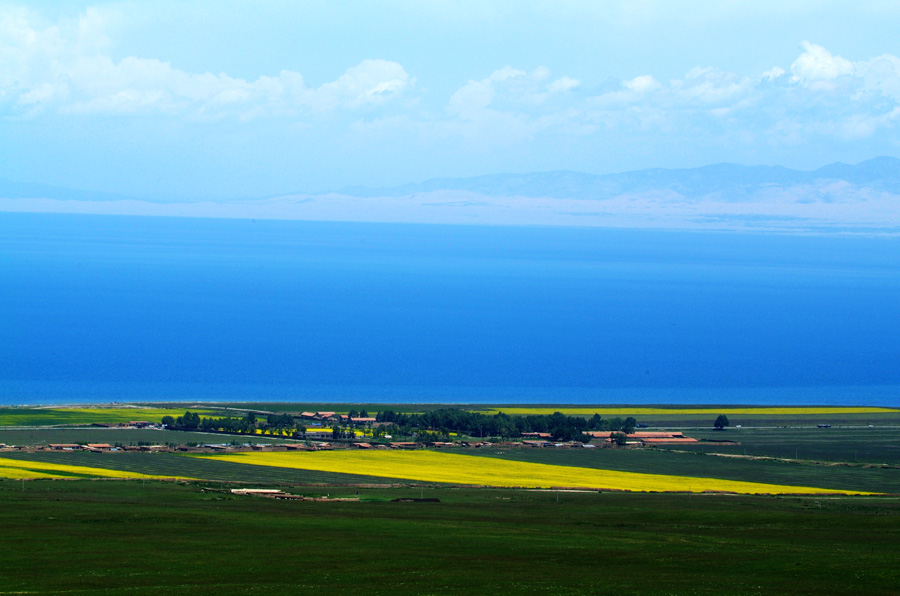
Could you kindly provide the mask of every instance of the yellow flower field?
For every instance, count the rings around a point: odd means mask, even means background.
[[[313,452],[259,452],[213,455],[210,459],[246,464],[385,477],[437,483],[536,488],[571,487],[649,492],[700,492],[709,491],[751,494],[805,494],[822,493],[865,494],[858,491],[848,491],[702,478],[612,471],[512,461],[431,451],[342,451]]]
[[[582,406],[580,407],[563,407],[557,408],[525,407],[495,408],[471,410],[491,415],[501,411],[510,415],[548,415],[558,411],[566,415],[575,416],[591,416],[595,413],[605,416],[622,416],[699,415],[704,416],[721,414],[732,415],[763,415],[782,416],[805,415],[896,413],[900,413],[900,409],[879,407],[750,407],[684,408],[622,407]]]
[[[26,479],[49,478],[69,478],[85,476],[103,478],[131,478],[174,479],[170,476],[157,476],[147,475],[131,472],[92,467],[59,464],[4,458],[0,457],[0,478]]]

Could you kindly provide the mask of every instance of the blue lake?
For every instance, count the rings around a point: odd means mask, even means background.
[[[0,404],[145,400],[283,400],[417,402],[861,404],[900,406],[900,239],[548,228],[403,225],[57,215],[0,214]]]

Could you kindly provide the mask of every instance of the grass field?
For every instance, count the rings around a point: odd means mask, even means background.
[[[613,471],[712,478],[769,484],[810,486],[871,492],[900,493],[900,476],[897,469],[886,469],[879,466],[849,465],[818,465],[807,462],[788,463],[777,461],[727,458],[697,453],[674,452],[658,449],[649,450],[495,449],[454,451],[462,457],[484,457],[578,468],[593,468]],[[323,483],[333,485],[369,483],[411,483],[409,479],[391,478],[383,468],[376,475],[364,475],[358,469],[348,473],[265,466],[253,466],[203,457],[197,458],[165,453],[129,453],[41,452],[33,453],[5,452],[4,457],[24,460],[108,468],[144,474],[202,478],[222,482],[301,484]]]
[[[331,503],[279,501],[202,491],[198,484],[37,480],[29,482],[0,481],[0,575],[3,592],[54,595],[130,594],[136,596],[273,595],[329,593],[403,596],[497,594],[573,596],[603,594],[619,596],[798,596],[893,595],[900,580],[900,506],[896,499],[657,495],[617,493],[567,493],[455,489],[359,490],[360,502]],[[440,503],[395,503],[390,499],[423,495]],[[355,491],[343,493],[328,489],[332,496],[351,496]]]
[[[676,449],[691,451],[820,461],[900,465],[900,427],[861,426],[840,428],[732,428],[722,433],[710,430],[689,432],[690,436],[702,439],[719,440],[724,438],[736,442],[732,445],[707,445],[702,443],[678,445]]]
[[[146,453],[138,452],[116,453],[102,453],[53,451],[32,453],[16,452],[6,452],[1,455],[5,458],[26,462],[44,462],[63,465],[97,467],[143,475],[171,476],[185,478],[199,478],[213,482],[222,482],[252,484],[303,485],[320,484],[335,485],[408,483],[408,481],[375,476],[335,473],[309,470],[251,466],[206,458],[197,458],[171,453]]]
[[[204,402],[201,406],[222,411],[226,416],[229,411],[232,415],[241,416],[247,411],[281,413],[286,412],[296,414],[306,411],[314,412],[327,411],[343,414],[347,414],[352,410],[360,411],[365,410],[373,417],[377,411],[387,410],[406,413],[417,413],[450,407],[461,407],[457,405],[437,404],[407,404],[331,402]],[[156,402],[135,404],[147,407],[164,407],[184,411],[186,404],[181,402]]]
[[[25,478],[142,478],[148,477],[161,478],[173,478],[167,475],[149,475],[101,467],[93,467],[43,462],[31,460],[13,459],[0,456],[0,478],[20,479]]]
[[[0,443],[25,446],[48,445],[52,443],[108,443],[112,445],[164,444],[185,444],[189,443],[204,444],[211,443],[262,444],[295,442],[285,437],[243,434],[237,435],[151,429],[92,428],[7,428],[0,430]]]
[[[43,426],[66,425],[87,425],[95,423],[106,424],[116,424],[134,421],[142,421],[159,422],[164,416],[169,415],[176,417],[184,414],[186,408],[167,409],[163,408],[123,407],[90,408],[82,407],[69,407],[47,408],[4,407],[0,409],[0,426]],[[206,416],[217,412],[209,410],[191,410],[197,412],[201,415]]]
[[[598,406],[567,406],[549,407],[497,406],[483,409],[471,408],[471,410],[493,415],[501,411],[510,415],[549,415],[557,411],[570,416],[591,416],[596,413],[604,417],[624,416],[645,417],[675,416],[682,417],[715,417],[719,414],[724,414],[730,417],[734,415],[790,417],[797,416],[823,416],[862,414],[900,414],[900,409],[877,407],[735,407],[727,406],[705,407],[643,407],[621,406],[612,407]]]
[[[329,452],[253,452],[202,456],[207,459],[252,465],[340,473],[354,473],[444,484],[482,485],[497,487],[528,487],[533,488],[574,487],[613,490],[666,492],[701,492],[708,491],[750,494],[807,494],[837,492],[855,493],[860,491],[831,489],[807,486],[780,485],[713,478],[627,472],[602,469],[555,465],[514,460],[484,459],[460,454],[429,451],[333,451]]]
[[[900,494],[900,469],[861,465],[822,465],[806,461],[790,462],[744,458],[728,458],[705,454],[654,448],[650,449],[613,449],[591,450],[561,449],[484,449],[460,451],[468,456],[576,467],[655,474],[666,474],[785,485],[815,486],[825,488]]]

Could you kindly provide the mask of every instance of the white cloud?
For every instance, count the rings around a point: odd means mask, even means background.
[[[507,65],[502,68],[492,73],[488,80],[492,82],[500,82],[519,77],[522,77],[527,75],[526,71],[518,70]],[[540,68],[536,72],[536,79],[544,78],[546,69],[538,67]]]
[[[900,101],[900,58],[885,54],[868,61],[857,63],[855,70],[862,81],[863,88],[867,91],[881,94],[892,99]]]
[[[576,88],[582,83],[578,80],[564,75],[548,83],[552,73],[548,68],[540,66],[529,72],[506,65],[480,80],[471,80],[452,94],[446,107],[450,117],[436,128],[442,136],[462,137],[472,145],[488,148],[513,144],[531,138],[540,133],[554,131],[560,134],[577,134],[591,125],[577,123],[578,111],[571,106],[572,98],[565,92]]]
[[[38,117],[43,113],[72,114],[162,114],[175,118],[243,120],[270,117],[286,118],[328,131],[352,136],[354,130],[384,131],[401,121],[415,143],[455,137],[487,147],[512,147],[540,136],[579,137],[594,135],[595,142],[613,133],[622,139],[633,131],[663,138],[684,138],[695,144],[706,138],[730,142],[803,143],[805,138],[862,139],[897,128],[900,97],[900,58],[888,54],[854,62],[811,42],[803,42],[798,56],[787,69],[776,65],[763,72],[739,73],[708,66],[691,68],[679,77],[662,79],[645,72],[613,80],[583,81],[540,65],[529,70],[506,65],[466,81],[450,95],[434,98],[430,107],[417,104],[417,81],[399,62],[368,58],[335,74],[324,84],[309,87],[300,71],[285,69],[273,74],[242,78],[225,73],[191,72],[154,57],[115,56],[117,27],[123,17],[112,8],[88,9],[76,19],[47,24],[23,8],[0,8],[0,115]]]
[[[24,9],[8,9],[0,12],[0,99],[32,109],[42,107],[67,112],[90,113],[103,112],[126,113],[140,112],[187,113],[201,116],[256,113],[284,114],[293,111],[327,111],[341,109],[353,110],[370,105],[380,105],[403,94],[415,82],[399,63],[383,60],[366,60],[348,69],[340,77],[317,88],[307,88],[300,73],[284,70],[277,76],[262,76],[250,81],[223,74],[185,72],[157,59],[131,56],[115,61],[106,52],[110,44],[106,29],[114,18],[96,9],[88,9],[72,27],[35,25],[31,16]]]
[[[637,93],[644,93],[659,89],[662,85],[650,75],[642,75],[623,82],[622,86],[630,91]]]
[[[700,103],[697,107],[708,104],[727,102],[739,97],[743,97],[752,87],[752,83],[749,78],[736,76],[737,75],[709,67],[696,67],[687,72],[683,81],[673,81],[671,86],[681,97],[683,101],[692,104]]]
[[[469,118],[473,117],[489,106],[494,96],[494,90],[489,79],[481,81],[470,81],[460,89],[453,93],[449,100],[448,110],[464,118]]]
[[[547,86],[547,90],[551,93],[558,93],[568,91],[577,88],[582,84],[580,80],[564,76],[554,81]]]
[[[805,50],[791,66],[792,81],[808,85],[814,85],[818,83],[830,81],[842,76],[854,74],[854,67],[851,62],[839,56],[835,56],[822,47],[805,41],[801,45]]]
[[[539,66],[530,73],[507,65],[481,80],[470,80],[450,97],[447,109],[452,113],[468,119],[474,119],[485,115],[485,111],[493,104],[501,103],[503,107],[516,106],[520,109],[525,106],[537,106],[545,103],[550,95],[572,89],[581,84],[578,80],[564,76],[547,85],[543,84],[550,76],[550,70],[545,67]]]
[[[785,74],[785,70],[780,67],[776,66],[762,73],[761,78],[769,81],[773,81],[779,78]]]
[[[360,64],[349,69],[334,82],[324,84],[318,89],[308,94],[308,104],[321,109],[334,109],[340,106],[353,108],[369,104],[379,104],[401,94],[414,81],[399,63],[378,59],[376,60],[363,60]]]

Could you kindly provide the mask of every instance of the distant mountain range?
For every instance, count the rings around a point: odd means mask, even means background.
[[[838,187],[849,193],[855,186],[900,195],[900,159],[882,156],[853,165],[836,163],[811,171],[795,170],[779,166],[751,166],[723,163],[694,168],[676,169],[657,168],[602,175],[563,170],[515,174],[498,174],[459,178],[438,178],[391,187],[352,186],[330,193],[355,197],[402,197],[426,193],[454,191],[493,197],[522,197],[601,200],[627,195],[666,192],[689,199],[715,196],[724,201],[748,201],[759,195],[771,196],[773,191],[786,191],[792,187],[807,186],[826,188],[833,194]],[[0,178],[0,198],[36,198],[85,201],[136,200],[128,195],[67,188],[35,183],[16,182]]]
[[[842,182],[900,195],[900,158],[878,157],[855,165],[836,163],[811,171],[800,171],[778,166],[747,166],[725,163],[686,169],[650,169],[603,175],[595,175],[571,171],[558,171],[516,174],[501,174],[462,178],[438,178],[401,186],[377,188],[355,186],[342,189],[337,193],[356,197],[405,196],[440,191],[460,191],[494,197],[507,196],[591,199],[600,200],[631,194],[667,191],[691,199],[718,195],[724,200],[749,200],[761,193],[770,195],[772,190],[804,185],[833,186],[827,183]]]
[[[879,157],[854,165],[835,163],[809,172],[774,166],[745,166],[726,163],[687,169],[652,169],[599,176],[569,171],[490,175],[466,178],[444,178],[386,188],[352,187],[329,193],[284,195],[262,199],[157,202],[114,195],[0,180],[0,211],[172,216],[483,225],[534,225],[763,231],[797,233],[841,232],[900,235],[900,158]]]
[[[94,191],[68,188],[36,183],[18,182],[0,178],[0,198],[9,198],[32,199],[36,198],[83,201],[93,201],[97,200],[104,201],[125,200],[131,198],[124,195]]]

